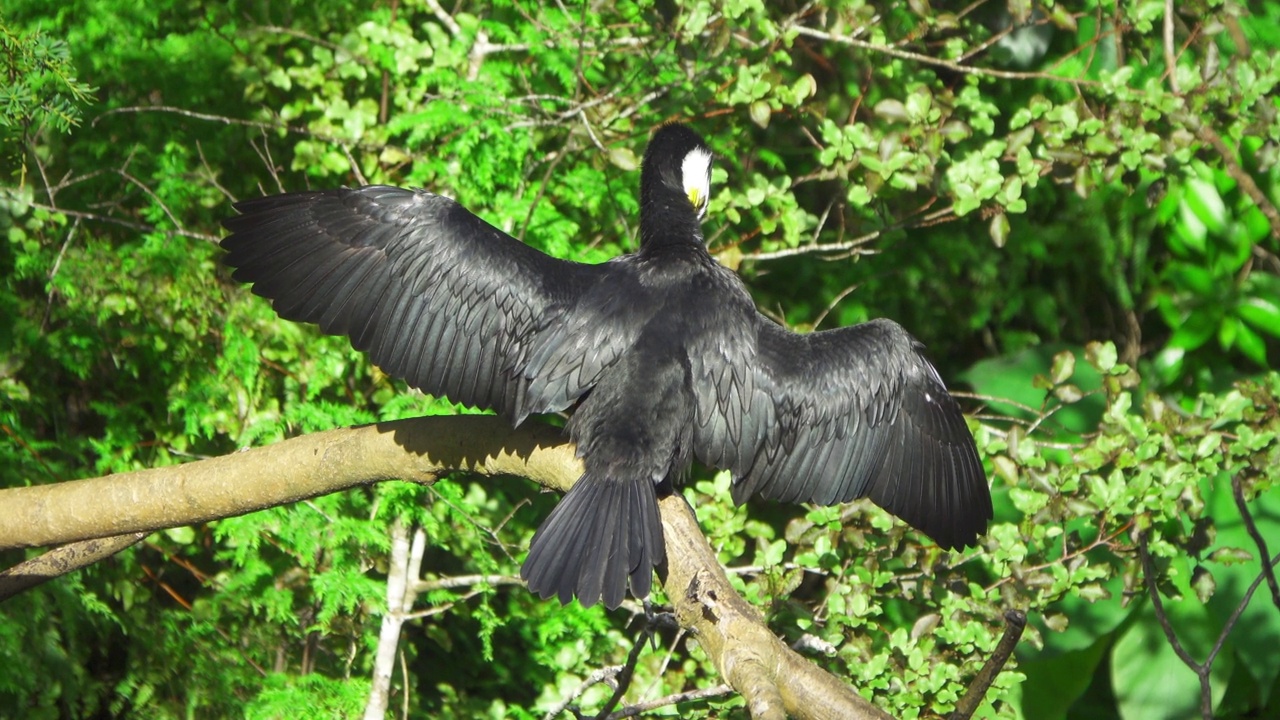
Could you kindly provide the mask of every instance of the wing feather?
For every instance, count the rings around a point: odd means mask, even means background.
[[[549,394],[539,390],[545,383],[542,376],[522,374],[532,347],[559,360],[558,372],[587,365],[586,351],[612,360],[622,353],[610,337],[594,337],[595,347],[559,346],[538,335],[542,328],[572,321],[580,297],[620,268],[620,264],[585,265],[555,259],[520,243],[447,198],[430,193],[383,186],[284,194],[236,203],[240,214],[223,222],[231,234],[222,241],[235,280],[252,283],[254,292],[271,300],[278,313],[287,319],[316,323],[326,333],[346,335],[382,369],[427,392],[465,404],[493,408],[521,420],[523,399],[531,387],[544,401],[537,410],[563,409],[585,391],[585,387],[568,387]]]
[[[734,499],[740,503],[752,494],[786,502],[838,503],[864,496],[921,530],[946,548],[972,545],[992,517],[990,493],[971,433],[959,408],[913,338],[894,322],[879,320],[837,330],[798,336],[757,314],[757,344],[747,363],[753,370],[753,396],[767,397],[767,402],[742,403],[714,374],[708,384],[720,409],[705,420],[707,428],[695,433],[696,452],[703,460],[735,471]],[[735,403],[746,410],[740,416],[724,410]]]
[[[757,366],[757,314],[740,280],[731,272],[720,267],[720,272],[705,278],[713,286],[705,292],[724,304],[708,317],[701,318],[702,325],[686,349],[695,401],[694,424],[694,452],[703,463],[732,471],[735,476],[744,476],[753,464],[767,434],[773,431],[779,417],[766,387],[761,386]]]

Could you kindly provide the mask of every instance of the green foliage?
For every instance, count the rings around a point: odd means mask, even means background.
[[[1189,375],[1205,382],[1217,381],[1212,354],[1196,352],[1214,340],[1221,351],[1237,350],[1260,367],[1267,367],[1267,340],[1280,338],[1280,278],[1273,274],[1248,272],[1256,250],[1263,244],[1270,230],[1266,218],[1227,174],[1198,161],[1189,165],[1186,179],[1171,188],[1157,209],[1157,217],[1173,230],[1168,237],[1171,259],[1160,275],[1160,285],[1153,298],[1160,315],[1173,333],[1153,362],[1165,383]]]
[[[685,492],[738,587],[786,638],[901,718],[946,713],[996,643],[1005,608],[1025,608],[1033,621],[1017,664],[999,677],[982,712],[999,717],[1189,717],[1199,712],[1200,686],[1163,631],[1160,614],[1197,662],[1223,637],[1209,673],[1212,706],[1221,718],[1275,714],[1280,616],[1265,584],[1243,605],[1263,558],[1235,500],[1235,485],[1271,552],[1280,547],[1276,501],[1280,268],[1273,211],[1280,179],[1275,91],[1280,72],[1280,8],[1175,2],[1176,47],[1166,55],[1162,3],[1059,3],[1009,19],[1001,2],[958,11],[914,3],[851,3],[824,9],[746,1],[554,6],[536,17],[521,3],[227,3],[13,0],[0,27],[8,80],[0,94],[7,179],[0,192],[0,470],[16,486],[175,463],[340,425],[469,410],[404,389],[339,340],[282,320],[220,269],[214,241],[232,198],[310,187],[380,181],[446,191],[495,225],[556,256],[595,263],[634,247],[638,155],[651,128],[675,117],[693,122],[719,153],[706,236],[721,260],[744,273],[761,307],[803,328],[892,316],[927,341],[946,378],[967,381],[983,404],[975,431],[994,480],[996,521],[980,549],[948,555],[865,502],[838,508],[732,507],[728,476],[697,470]],[[461,475],[429,489],[397,482],[153,536],[138,549],[5,603],[0,628],[0,716],[353,716],[362,710],[382,613],[392,518],[425,531],[424,591],[402,636],[391,701],[416,717],[538,717],[570,698],[590,712],[612,692],[585,680],[644,641],[630,615],[537,601],[509,578],[553,500],[518,482],[479,482]],[[718,684],[705,654],[686,638],[660,634],[658,650],[641,653],[629,702]],[[738,697],[655,711],[694,719],[744,713]],[[1163,602],[1158,613],[1143,579],[1143,546]]]
[[[339,717],[354,717],[361,714],[370,687],[367,679],[333,679],[315,674],[298,676],[279,673],[273,673],[265,679],[263,691],[244,708],[243,717],[253,720],[259,719],[266,720],[283,717],[316,720]]]
[[[64,133],[79,125],[81,120],[81,106],[88,104],[95,89],[76,79],[68,43],[37,30],[26,33],[13,31],[0,14],[0,76],[5,80],[0,85],[0,140],[6,148],[3,161],[6,165],[16,160],[25,176],[26,164],[19,157],[10,157],[10,148],[20,148],[47,127]]]
[[[1209,675],[1215,708],[1226,696],[1240,700],[1235,709],[1267,707],[1274,700],[1257,688],[1271,688],[1280,672],[1280,661],[1267,651],[1280,637],[1280,626],[1269,598],[1256,595],[1246,602],[1246,587],[1259,577],[1260,554],[1232,497],[1234,477],[1262,538],[1273,548],[1280,542],[1276,497],[1267,494],[1276,482],[1280,457],[1280,377],[1274,374],[1221,395],[1201,394],[1191,412],[1181,412],[1153,394],[1139,400],[1130,389],[1138,379],[1105,348],[1091,348],[1093,366],[1103,374],[1107,409],[1094,435],[1074,446],[1062,462],[1022,434],[1012,431],[991,458],[1011,485],[1008,498],[1014,513],[1021,527],[993,557],[999,576],[1013,581],[1000,592],[1006,603],[1043,608],[1036,638],[1039,654],[1024,653],[1023,713],[1027,717],[1064,717],[1083,694],[1103,692],[1080,681],[1091,676],[1114,696],[1121,718],[1193,717],[1200,707],[1199,685],[1194,674],[1175,653],[1144,590],[1139,545],[1149,544],[1163,597],[1163,613],[1184,647],[1198,661],[1204,661],[1214,643],[1222,643]],[[999,571],[999,557],[1009,552],[1008,571]],[[1059,389],[1073,378],[1063,376],[1049,387]]]

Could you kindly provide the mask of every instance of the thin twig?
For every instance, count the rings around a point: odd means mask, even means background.
[[[488,588],[477,588],[466,593],[456,600],[445,603],[423,610],[404,614],[402,618],[406,621],[415,620],[440,615],[451,610],[460,603],[464,603],[482,594]]]
[[[451,36],[457,37],[461,34],[462,30],[459,24],[441,6],[437,0],[426,0],[427,7],[442,25],[447,29]]]
[[[109,110],[93,119],[91,126],[103,118],[116,114],[156,112],[174,114],[195,119],[231,125],[255,128],[265,131],[277,131],[281,130],[340,146],[352,140],[315,132],[308,128],[295,126],[282,122],[268,122],[244,119],[198,112],[174,106],[131,106]],[[355,142],[353,147],[372,152],[380,152],[386,149],[393,149],[408,155],[414,155],[408,148],[385,143],[370,143]]]
[[[543,715],[543,720],[552,720],[563,712],[590,687],[613,678],[621,671],[623,666],[618,665],[600,668],[591,673],[569,696],[549,709],[547,713]]]
[[[1208,670],[1224,646],[1227,639],[1243,612],[1251,601],[1253,595],[1262,582],[1264,578],[1280,560],[1280,553],[1268,562],[1264,555],[1262,559],[1263,572],[1258,575],[1248,589],[1229,617],[1208,655],[1204,664],[1206,677],[1208,674]]]
[[[1213,664],[1255,593],[1265,579],[1269,581],[1274,589],[1275,578],[1273,569],[1280,561],[1280,554],[1268,560],[1269,556],[1264,539],[1259,535],[1254,537],[1261,551],[1260,557],[1262,570],[1244,594],[1225,623],[1203,664],[1187,663],[1197,674],[1201,682],[1201,705],[1202,715],[1206,718],[1211,717],[1211,700],[1210,673]],[[1252,535],[1256,531],[1251,514],[1245,504],[1238,475],[1232,480],[1233,493],[1242,516]],[[1162,613],[1158,609],[1157,614],[1168,636],[1172,631],[1171,627],[1166,623]],[[1144,573],[1148,571],[1145,563],[1149,560],[1145,552],[1145,546],[1140,543],[1140,550],[1144,550]],[[1180,655],[1187,662],[1186,656]]]
[[[211,167],[204,154],[201,141],[197,140],[196,143],[197,152],[203,166],[207,173],[206,180],[216,189],[221,192],[228,202],[234,203],[236,199],[233,194],[218,181],[217,176],[217,172]]]
[[[662,661],[653,676],[648,686],[640,693],[640,697],[646,697],[666,676],[667,670],[680,644],[685,637],[687,632],[685,628],[679,627],[676,631],[672,640],[668,647]]]
[[[536,195],[531,203],[517,235],[517,239],[524,241],[536,210],[544,197],[546,191],[549,186],[551,177],[555,169],[569,152],[569,145],[572,141],[572,134],[561,149],[553,154],[542,177]]]
[[[185,229],[174,214],[164,202],[151,188],[131,174],[123,170],[116,172],[127,181],[137,187],[150,197],[161,209],[177,229],[181,230]]]
[[[742,256],[744,260],[764,261],[811,253],[817,253],[830,260],[842,259],[854,255],[868,255],[877,254],[880,250],[872,249],[864,249],[860,247],[889,232],[919,227],[925,227],[954,219],[954,206],[950,205],[925,214],[917,219],[904,220],[849,240],[835,243],[817,244],[812,243],[797,247],[768,252],[760,252]]]
[[[413,583],[413,590],[416,595],[442,589],[451,589],[481,585],[495,586],[502,585],[523,584],[523,580],[516,576],[500,575],[473,574],[471,575],[451,576],[430,580],[419,580]]]
[[[411,700],[414,696],[411,685],[411,677],[408,671],[406,654],[402,646],[398,651],[402,678],[404,684],[401,690],[402,694],[402,720],[407,720],[410,713],[410,704]]]
[[[339,144],[350,166],[357,183],[362,186],[370,184],[363,174],[355,158],[346,144]]]
[[[634,643],[625,662],[616,677],[616,686],[612,695],[597,714],[594,720],[605,720],[620,701],[630,685],[639,656],[647,644],[648,639],[647,634],[648,630],[644,629],[644,633]]]
[[[713,687],[673,694],[651,701],[630,706],[609,715],[606,720],[619,720],[636,716],[644,712],[655,709],[692,701],[703,700],[727,695],[734,691],[726,684],[721,684]]]
[[[343,62],[345,58],[349,58],[364,66],[371,67],[376,67],[375,63],[368,57],[354,53],[347,47],[293,28],[270,25],[262,25],[255,29],[268,33],[274,33],[288,36],[303,40],[325,48],[333,52],[338,62]]]
[[[862,254],[876,254],[877,250],[859,250],[860,246],[867,244],[881,236],[884,231],[877,230],[847,241],[837,243],[817,244],[808,244],[793,248],[786,248],[776,251],[752,253],[744,256],[742,260],[765,261],[812,253],[827,254],[834,254],[854,250]]]
[[[1145,583],[1158,622],[1175,654],[1196,674],[1199,680],[1201,700],[1200,704],[1201,714],[1204,720],[1211,720],[1212,714],[1211,688],[1209,678],[1209,663],[1201,664],[1192,657],[1179,640],[1166,614],[1157,584],[1155,567],[1149,551],[1145,532],[1138,532],[1137,537]]]
[[[1173,0],[1165,0],[1162,26],[1164,58],[1169,79],[1169,85],[1172,92],[1176,95],[1181,94],[1176,73],[1176,57],[1174,47],[1174,5]]]
[[[42,334],[46,332],[52,312],[56,291],[56,285],[52,282],[57,275],[67,250],[80,226],[81,218],[75,218],[60,249],[53,265],[48,274],[48,289],[45,309],[40,328]]]
[[[860,286],[860,283],[854,283],[838,293],[813,322],[812,327],[815,331],[835,307]]]
[[[1101,82],[1080,78],[1069,78],[1043,72],[1029,72],[1007,71],[969,66],[922,54],[842,36],[800,25],[793,25],[788,29],[793,29],[800,35],[866,50],[949,70],[957,73],[1004,79],[1023,80],[1048,80],[1064,82],[1079,86],[1101,86]]]
[[[1268,564],[1265,560],[1271,557],[1266,541],[1257,528],[1252,515],[1248,508],[1243,495],[1243,488],[1238,475],[1232,479],[1232,488],[1234,497],[1247,531],[1258,547],[1262,564],[1262,577],[1265,577],[1271,592],[1273,604],[1280,610],[1280,591],[1274,571],[1276,563],[1274,559]]]
[[[1109,535],[1104,535],[1100,527],[1097,537],[1089,543],[1065,554],[1060,558],[1020,570],[1020,577],[1024,577],[1047,569],[1058,564],[1064,565],[1078,557],[1082,556],[1099,547],[1110,547],[1117,538],[1130,530],[1133,522],[1126,523]],[[1003,585],[1015,581],[1012,576],[1001,578],[983,589],[989,593]]]
[[[144,232],[158,232],[170,237],[177,236],[203,240],[215,243],[219,242],[220,238],[214,235],[179,229],[166,230],[149,225],[98,214],[67,209],[61,209],[39,203],[30,203],[31,207],[65,215],[69,217],[83,219],[112,224]]]

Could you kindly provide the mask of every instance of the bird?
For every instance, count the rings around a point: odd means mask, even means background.
[[[732,498],[738,505],[753,496],[789,503],[835,504],[865,497],[949,549],[975,546],[993,514],[985,471],[963,413],[919,343],[899,323],[884,319],[798,335],[758,311],[742,279],[711,256],[701,228],[710,199],[713,153],[703,138],[685,124],[669,123],[654,130],[641,162],[638,250],[593,265],[554,258],[509,236],[448,197],[425,190],[378,185],[279,194],[235,202],[237,214],[224,220],[224,262],[284,319],[317,324],[324,333],[345,336],[385,372],[428,394],[495,411],[517,426],[533,415],[568,412],[564,429],[586,469],[534,533],[520,576],[538,597],[616,609],[628,593],[646,599],[666,556],[657,502],[684,479],[694,461],[732,472]]]

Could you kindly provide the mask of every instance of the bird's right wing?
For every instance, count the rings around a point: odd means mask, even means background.
[[[241,214],[223,221],[230,234],[221,243],[236,280],[253,283],[253,292],[271,300],[277,312],[286,319],[316,323],[325,333],[349,336],[355,349],[365,351],[383,371],[431,394],[468,405],[492,408],[520,420],[529,411],[524,402],[530,380],[519,373],[531,352],[548,353],[547,348],[531,348],[539,331],[611,270],[611,265],[586,265],[556,259],[523,244],[484,221],[450,199],[432,193],[382,186],[286,194],[241,201],[234,206]],[[543,367],[544,372],[573,377],[585,385],[601,368],[584,367],[618,355],[620,348],[588,358],[581,353],[560,353],[560,367]]]

